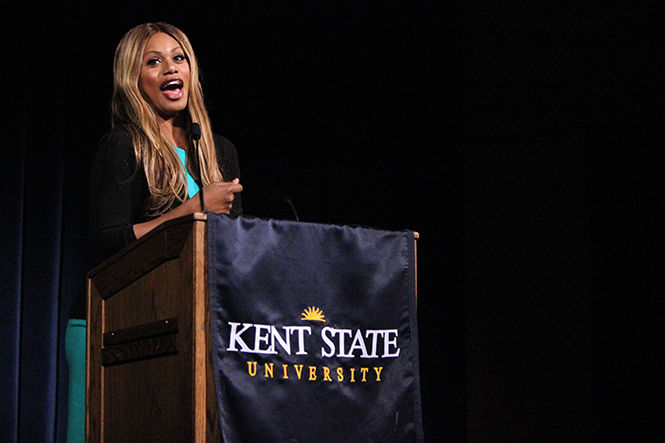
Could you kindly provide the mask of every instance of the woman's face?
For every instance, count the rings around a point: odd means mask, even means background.
[[[176,40],[166,33],[157,33],[150,38],[145,49],[143,56],[138,86],[161,117],[167,119],[176,115],[186,107],[188,102],[188,93],[190,82],[190,67],[184,52]]]

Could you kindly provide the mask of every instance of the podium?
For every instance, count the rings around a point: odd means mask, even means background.
[[[87,387],[86,400],[86,442],[163,441],[201,442],[221,441],[209,353],[206,277],[206,214],[197,213],[167,222],[117,253],[88,273]]]
[[[86,400],[86,442],[164,441],[175,442],[221,442],[218,408],[219,403],[215,393],[216,376],[210,359],[212,344],[209,302],[215,304],[219,297],[209,301],[207,224],[214,228],[219,219],[196,213],[163,224],[115,254],[88,273],[87,387]],[[383,361],[377,369],[376,380],[390,386],[388,362]],[[415,322],[406,318],[410,332],[403,338],[410,344],[417,341]],[[417,352],[404,349],[402,355],[407,365],[417,361]],[[410,253],[415,262],[417,232],[406,238],[405,243],[413,241]],[[408,374],[415,373],[414,391],[418,392],[417,365],[406,368]],[[279,376],[293,381],[292,387],[317,385],[304,383],[298,386],[295,373],[288,378],[285,373]],[[350,316],[337,313],[336,318],[340,325]],[[414,415],[419,424],[419,399],[417,397]],[[374,339],[379,336],[374,323],[369,323]],[[241,248],[251,256],[252,250],[239,240]],[[212,237],[211,246],[221,239],[239,237]],[[352,371],[343,380],[354,382]],[[418,272],[409,273],[415,280]],[[354,275],[364,274],[355,269]],[[374,255],[374,245],[369,251]],[[276,259],[284,263],[281,256]]]

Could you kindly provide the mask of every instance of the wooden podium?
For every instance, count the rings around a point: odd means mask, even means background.
[[[217,442],[221,439],[210,352],[210,327],[208,303],[206,233],[207,216],[201,212],[167,222],[118,252],[88,273],[87,387],[86,396],[86,442]]]
[[[208,356],[210,350],[206,272],[206,215],[198,213],[167,222],[117,253],[88,273],[87,389],[86,396],[86,442],[124,442],[131,441],[152,442],[198,442],[221,441],[211,365]]]

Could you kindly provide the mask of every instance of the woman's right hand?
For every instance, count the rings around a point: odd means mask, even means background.
[[[203,194],[205,207],[207,211],[211,211],[218,214],[222,213],[229,214],[231,210],[232,204],[235,197],[235,193],[241,192],[243,188],[236,177],[232,182],[222,182],[212,183],[204,187]],[[199,196],[195,195],[191,200],[195,203],[198,208],[197,211],[201,211]]]

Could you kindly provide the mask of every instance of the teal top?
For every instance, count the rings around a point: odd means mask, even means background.
[[[186,155],[186,151],[180,148],[175,147],[177,153],[181,161],[185,175],[187,183],[188,197],[193,197],[199,190],[199,188],[195,181],[188,171],[186,161],[187,156]]]

